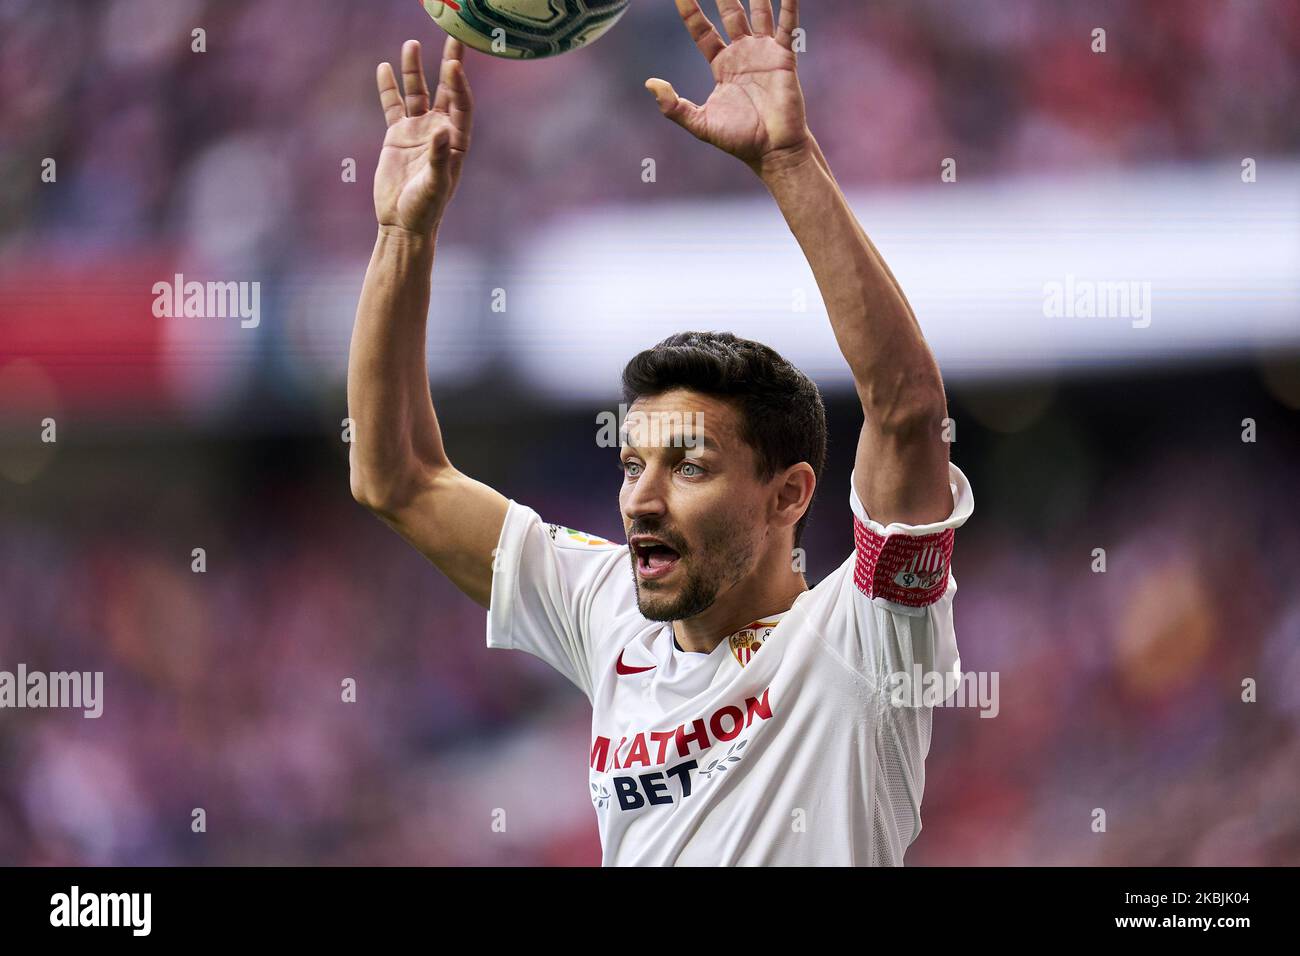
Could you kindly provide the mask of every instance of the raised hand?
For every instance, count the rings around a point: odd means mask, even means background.
[[[662,113],[699,138],[741,159],[761,175],[787,162],[801,160],[811,145],[793,45],[799,18],[798,0],[780,0],[779,21],[774,21],[772,0],[751,0],[749,17],[740,0],[715,0],[731,43],[726,43],[695,0],[676,0],[676,5],[693,40],[710,65],[717,85],[703,107],[678,96],[670,83],[658,78],[647,80],[646,87],[655,95]]]
[[[447,37],[436,92],[431,99],[423,68],[419,41],[409,40],[403,45],[401,61],[405,97],[400,93],[391,63],[380,64],[376,72],[379,95],[388,127],[375,177],[374,196],[377,217],[381,226],[429,236],[437,227],[459,181],[464,160],[471,143],[473,100],[462,62],[463,47],[455,38]]]

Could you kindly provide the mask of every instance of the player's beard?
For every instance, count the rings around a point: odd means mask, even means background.
[[[688,619],[704,612],[714,604],[722,591],[738,582],[752,569],[755,547],[749,536],[750,528],[725,516],[700,525],[699,546],[684,551],[677,547],[681,542],[676,536],[664,540],[679,553],[678,571],[685,580],[669,589],[660,590],[660,586],[647,586],[644,590],[637,569],[636,553],[631,554],[632,570],[639,610],[647,620],[669,622]],[[659,534],[654,528],[637,526],[634,533]]]

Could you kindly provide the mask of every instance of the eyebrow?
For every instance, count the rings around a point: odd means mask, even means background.
[[[683,439],[679,432],[669,436],[668,442],[656,445],[651,447],[685,448],[700,447],[708,451],[721,452],[721,446],[708,435],[693,437],[689,446]],[[632,445],[628,440],[628,433],[626,428],[619,433],[620,443],[620,448],[631,448],[635,450],[639,450],[638,446]]]

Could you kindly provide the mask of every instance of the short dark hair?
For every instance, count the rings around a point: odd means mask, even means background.
[[[622,378],[623,398],[628,407],[639,398],[658,395],[680,387],[727,400],[740,410],[742,439],[754,449],[759,480],[768,481],[783,469],[803,461],[811,465],[820,484],[826,458],[828,434],[824,403],[815,383],[770,347],[726,332],[685,332],[674,335],[635,356],[625,367]],[[795,528],[794,545],[798,547],[812,506],[811,502]]]

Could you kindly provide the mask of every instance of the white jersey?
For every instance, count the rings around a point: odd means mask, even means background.
[[[500,539],[487,630],[488,647],[525,650],[546,661],[587,694],[593,709],[588,792],[597,816],[605,865],[902,865],[904,852],[920,831],[920,807],[931,727],[929,706],[896,706],[889,696],[889,675],[902,672],[961,673],[951,611],[956,584],[949,572],[953,533],[973,512],[973,496],[963,473],[949,465],[954,508],[948,520],[928,525],[883,527],[868,517],[855,491],[851,493],[856,552],[785,612],[753,623],[706,654],[680,651],[669,624],[646,620],[639,612],[628,547],[543,522],[534,511],[511,501]]]

